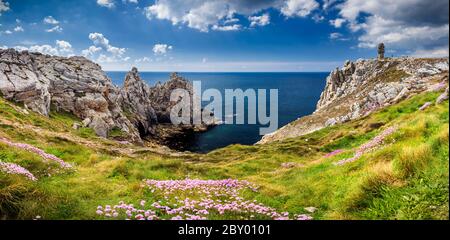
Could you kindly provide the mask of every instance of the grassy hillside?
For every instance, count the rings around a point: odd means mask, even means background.
[[[449,171],[449,123],[448,100],[439,105],[433,105],[423,111],[417,110],[426,102],[435,100],[440,93],[424,93],[382,110],[362,119],[324,129],[305,136],[265,145],[250,146],[234,145],[205,154],[173,154],[148,147],[139,147],[96,137],[89,128],[72,129],[73,122],[80,121],[68,114],[54,113],[47,119],[0,98],[0,137],[16,143],[27,143],[59,158],[72,165],[71,169],[62,168],[55,162],[47,161],[36,153],[0,142],[0,161],[18,164],[31,172],[39,180],[33,181],[20,174],[10,174],[0,171],[0,217],[10,219],[32,219],[39,215],[42,219],[110,219],[96,213],[98,206],[115,205],[121,201],[137,206],[145,199],[144,208],[149,208],[148,203],[159,202],[163,204],[183,198],[202,199],[206,193],[175,190],[171,196],[143,185],[143,179],[167,180],[172,179],[231,179],[245,180],[259,187],[256,192],[246,187],[237,188],[237,195],[248,201],[255,201],[266,207],[274,208],[278,212],[289,212],[291,217],[295,214],[307,214],[315,219],[448,219]],[[207,219],[270,219],[268,215],[250,212],[219,212],[211,209]],[[341,160],[351,158],[357,152],[361,152],[361,156],[342,165],[335,165]],[[378,136],[391,127],[397,129],[391,134],[387,134],[383,140]],[[155,214],[163,218],[171,218],[170,214],[155,209]],[[306,211],[307,206],[318,208],[313,213]],[[217,195],[210,198],[221,199],[228,196]],[[117,219],[126,218],[121,212]]]

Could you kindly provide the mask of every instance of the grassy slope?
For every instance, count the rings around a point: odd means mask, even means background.
[[[96,219],[95,210],[97,205],[116,204],[121,200],[137,204],[140,199],[155,200],[149,193],[142,190],[140,184],[142,179],[179,179],[190,178],[213,179],[233,178],[248,180],[261,186],[259,193],[248,193],[248,198],[253,198],[269,206],[294,213],[304,213],[304,207],[314,206],[320,209],[312,215],[317,219],[448,219],[449,156],[448,149],[449,144],[448,101],[440,105],[433,106],[423,112],[416,110],[426,102],[435,100],[439,93],[426,93],[379,111],[363,119],[324,129],[306,136],[266,145],[250,146],[235,145],[203,155],[194,154],[181,157],[170,157],[153,153],[137,147],[121,145],[115,142],[98,138],[88,129],[75,130],[70,127],[76,119],[67,114],[54,114],[48,119],[33,113],[26,114],[18,107],[0,99],[0,135],[16,141],[32,144],[69,162],[76,164],[76,171],[49,175],[49,169],[38,156],[0,144],[0,161],[18,163],[29,170],[40,179],[36,182],[31,182],[22,177],[9,175],[0,172],[0,215],[9,218],[30,219],[37,215],[47,219]],[[387,145],[364,156],[355,162],[336,167],[332,163],[352,155],[355,148],[371,139],[388,126],[398,125],[399,130],[388,138]],[[323,157],[326,153],[342,148],[345,152],[330,158]],[[281,163],[292,162],[298,164],[292,168],[282,168]]]

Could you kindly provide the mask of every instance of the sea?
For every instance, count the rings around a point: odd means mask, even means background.
[[[179,75],[190,81],[201,81],[202,91],[206,89],[213,88],[219,90],[224,98],[225,89],[241,89],[244,91],[248,89],[266,89],[267,93],[267,101],[269,101],[269,89],[278,89],[278,127],[281,127],[303,116],[313,113],[315,109],[321,93],[324,88],[328,72],[301,73],[216,73],[180,72]],[[245,114],[245,124],[228,123],[219,125],[206,132],[195,134],[186,146],[185,150],[204,153],[233,144],[252,145],[259,141],[262,137],[260,134],[260,127],[268,127],[257,124],[248,124],[247,119],[248,111],[257,106],[249,106],[246,100],[244,112],[239,113],[235,111],[234,118],[239,114]],[[170,72],[140,72],[140,77],[152,86],[159,82],[163,83],[169,79]],[[106,73],[116,85],[122,86],[127,72],[121,72],[115,71]],[[226,105],[224,100],[223,107],[223,116],[225,116],[225,107],[231,107]],[[208,105],[210,101],[202,102],[203,105]],[[232,104],[234,109],[236,104]]]

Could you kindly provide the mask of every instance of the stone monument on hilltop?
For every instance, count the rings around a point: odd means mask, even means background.
[[[379,60],[383,60],[384,58],[385,51],[385,47],[384,43],[380,43],[379,45],[378,43],[378,58]]]

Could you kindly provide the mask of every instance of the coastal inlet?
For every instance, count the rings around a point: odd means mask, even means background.
[[[177,74],[190,81],[201,81],[202,89],[217,89],[224,95],[226,89],[235,89],[239,88],[244,91],[247,89],[278,89],[278,114],[279,126],[283,126],[303,116],[310,114],[315,110],[316,104],[325,85],[325,79],[329,73],[180,73]],[[180,150],[186,150],[194,152],[206,152],[233,144],[241,144],[250,145],[259,141],[263,137],[259,134],[260,124],[247,124],[247,118],[249,109],[246,101],[244,112],[236,112],[236,107],[234,104],[234,119],[238,115],[245,115],[246,124],[222,124],[214,127],[205,132],[183,132],[183,137],[177,137],[169,138],[164,142],[172,148]],[[156,86],[168,81],[169,72],[139,72],[141,78],[151,86]],[[123,82],[127,73],[125,72],[107,72],[108,77],[112,79],[113,83],[120,86]],[[222,109],[227,107],[224,101]],[[227,117],[224,111],[222,116]],[[203,102],[204,105],[209,102]]]

